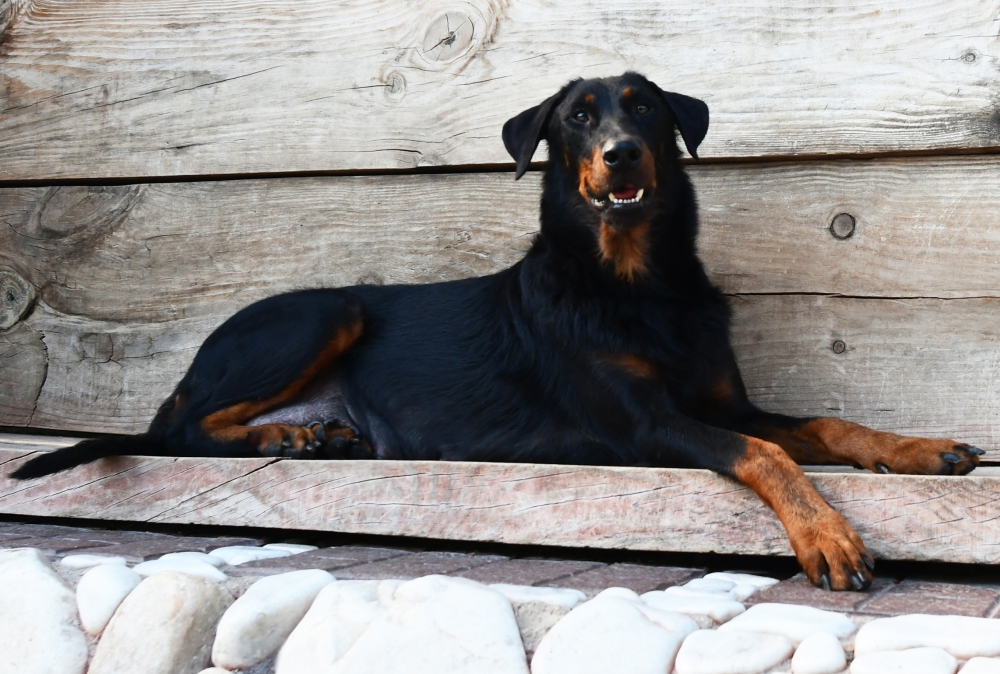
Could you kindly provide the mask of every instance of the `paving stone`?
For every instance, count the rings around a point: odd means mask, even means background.
[[[448,575],[505,559],[505,557],[492,555],[476,555],[448,552],[419,552],[370,563],[344,568],[337,571],[335,575],[339,580],[352,579],[397,579],[408,580],[430,575]]]
[[[859,656],[880,651],[899,650],[927,647],[944,649],[953,656],[963,660],[979,656],[986,657],[1000,657],[1000,620],[961,616],[917,615],[906,615],[875,619],[861,627],[855,639],[855,655]]]
[[[976,657],[969,660],[960,670],[960,674],[1000,674],[1000,658],[994,658]]]
[[[211,581],[181,573],[167,572],[156,574],[146,579],[127,596],[110,621],[97,647],[88,674],[194,674],[208,666],[216,623],[233,600],[227,592]]]
[[[0,548],[35,548],[48,555],[56,555],[79,550],[98,551],[107,544],[91,540],[86,540],[52,537],[45,538],[23,538],[6,541],[0,541]]]
[[[699,630],[686,638],[677,655],[675,667],[676,674],[763,674],[785,661],[793,654],[794,647],[790,640],[778,635],[733,631]]]
[[[934,648],[915,648],[907,650],[878,652],[858,657],[853,661],[850,670],[850,674],[955,674],[957,667],[957,660],[942,649]]]
[[[529,674],[511,604],[499,593],[466,579],[429,576],[406,582],[385,581],[381,582],[341,581],[326,586],[279,652],[275,668],[278,674],[334,672],[341,674],[363,674],[401,672],[412,674],[461,674],[482,672],[492,674]]]
[[[187,551],[206,552],[210,549],[226,546],[241,545],[246,545],[250,546],[259,545],[261,541],[247,538],[213,538],[191,537],[170,537],[163,539],[155,539],[110,545],[92,550],[76,550],[74,554],[81,554],[90,553],[122,556],[131,562],[140,562],[157,558],[167,553]]]
[[[506,559],[452,574],[487,584],[530,585],[546,584],[571,577],[586,571],[605,567],[605,564],[594,562],[551,560],[543,559]]]
[[[805,638],[796,650],[791,663],[792,674],[836,674],[843,671],[847,666],[845,652],[839,640],[832,634],[825,632],[818,632]]]
[[[623,563],[616,563],[579,573],[570,577],[540,583],[541,585],[555,587],[566,587],[583,591],[589,597],[593,597],[605,589],[612,587],[625,587],[640,594],[680,584],[697,577],[704,575],[704,569],[654,566]]]
[[[760,590],[745,601],[749,605],[764,603],[775,603],[796,604],[810,606],[820,609],[849,613],[858,611],[858,607],[878,596],[893,587],[895,583],[891,578],[877,577],[873,580],[872,586],[865,592],[830,592],[814,586],[809,582],[805,575],[801,573],[775,585]]]
[[[146,577],[169,571],[187,574],[218,582],[226,581],[227,576],[213,565],[198,560],[185,557],[176,557],[174,558],[163,558],[140,563],[134,567],[133,571],[141,576]]]
[[[1000,597],[1000,586],[946,583],[933,582],[917,580],[904,580],[886,592],[863,603],[857,608],[859,612],[877,615],[923,614],[946,615],[958,615],[984,618]]]
[[[69,569],[88,569],[96,566],[108,564],[110,565],[125,566],[126,562],[125,558],[118,556],[112,556],[87,554],[85,555],[70,555],[60,559],[59,566]]]
[[[671,665],[685,637],[696,631],[697,624],[686,616],[657,609],[637,600],[631,591],[616,588],[602,593],[593,599],[574,608],[545,635],[535,652],[532,662],[532,674],[605,674],[609,672],[626,672],[630,674],[663,674],[671,670]]]
[[[229,669],[247,669],[260,663],[275,653],[306,613],[315,598],[324,587],[334,581],[334,577],[324,570],[299,570],[263,578],[253,585],[227,609],[218,624],[212,652],[212,664]]]
[[[511,603],[520,633],[524,650],[530,656],[537,648],[545,634],[564,616],[576,606],[587,599],[581,591],[565,588],[535,587],[531,586],[502,584],[491,584],[490,588],[501,592]]]
[[[736,631],[778,634],[787,638],[797,646],[807,637],[818,632],[827,632],[842,640],[847,639],[857,631],[854,623],[844,614],[822,610],[811,607],[786,604],[769,603],[752,606],[744,613],[734,618],[719,628],[720,631]]]
[[[643,594],[641,598],[644,602],[661,610],[678,612],[691,617],[702,629],[726,622],[743,613],[745,609],[742,603],[737,602],[727,594],[713,594],[696,592],[684,593],[678,593],[662,591],[653,591]]]
[[[76,600],[73,593],[56,573],[51,564],[39,551],[32,549],[0,551],[0,672],[7,674],[82,674],[86,666],[88,651],[86,638],[77,624]]]
[[[232,575],[271,575],[295,570],[310,569],[320,569],[330,571],[414,554],[404,550],[388,548],[355,546],[339,546],[337,547],[324,548],[285,557],[248,562],[225,570]]]
[[[142,577],[132,570],[120,565],[104,564],[90,569],[81,577],[76,590],[76,600],[81,623],[87,633],[97,636],[104,630],[117,608],[132,590],[140,584]]]

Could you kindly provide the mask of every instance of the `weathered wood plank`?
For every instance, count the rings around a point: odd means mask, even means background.
[[[735,302],[734,345],[751,397],[768,410],[813,416],[839,416],[877,428],[911,434],[952,437],[976,444],[992,453],[1000,448],[1000,352],[996,318],[1000,313],[1000,299],[937,300],[933,299],[889,300],[790,295],[739,297]],[[36,399],[33,387],[18,384],[27,374],[0,364],[0,378],[15,384],[0,413],[0,425],[26,425],[18,410],[31,409],[30,427],[99,432],[134,432],[144,429],[161,401],[171,392],[207,333],[225,317],[208,316],[147,324],[126,324],[67,316],[41,304],[24,324],[43,337],[47,351],[47,375]],[[845,352],[835,353],[833,343],[843,341]]]
[[[624,549],[776,555],[791,555],[786,536],[775,516],[753,493],[734,482],[706,471],[509,464],[368,461],[302,462],[262,459],[191,459],[124,457],[108,459],[40,480],[18,483],[0,477],[0,509],[1,513],[149,522],[255,526],[443,539]],[[995,494],[1000,487],[1000,469],[985,468],[965,477],[881,476],[863,472],[810,474],[819,492],[855,526],[877,558],[995,564],[1000,558],[1000,529],[985,524],[1000,516]],[[0,463],[4,476],[32,452],[0,448]]]
[[[465,3],[377,1],[187,2],[116,0],[108,2],[4,2],[5,26],[0,45],[0,179],[162,176],[308,170],[397,168],[510,162],[499,139],[503,121],[551,94],[569,78],[641,70],[666,87],[706,99],[714,119],[702,156],[720,157],[994,147],[1000,144],[1000,118],[996,108],[997,8],[993,0],[855,2],[851,0],[678,2],[662,5],[630,0],[609,5],[601,2],[474,0]]]
[[[149,322],[228,313],[267,294],[309,286],[336,287],[360,282],[421,283],[492,273],[519,259],[538,227],[538,175],[514,183],[509,173],[466,175],[315,178],[155,184],[129,186],[0,189],[0,270],[8,266],[29,281],[48,305],[64,313],[102,320]],[[926,297],[1000,296],[1000,157],[942,159],[819,162],[773,165],[711,165],[691,167],[704,221],[698,245],[712,277],[729,293],[824,293],[857,296]],[[857,219],[853,236],[837,241],[828,229],[833,216],[845,212]]]

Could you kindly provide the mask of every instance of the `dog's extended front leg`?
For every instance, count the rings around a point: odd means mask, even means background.
[[[650,438],[657,447],[656,464],[677,465],[678,461],[699,467],[708,468],[738,480],[750,488],[775,512],[785,528],[796,557],[812,583],[833,590],[865,589],[871,584],[874,563],[861,539],[841,515],[825,502],[799,467],[780,446],[774,443],[708,426],[683,417],[675,417]]]

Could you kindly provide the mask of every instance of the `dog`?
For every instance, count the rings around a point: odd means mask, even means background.
[[[810,581],[829,590],[866,589],[875,564],[857,533],[813,488],[798,464],[843,464],[886,473],[965,474],[977,467],[982,450],[950,440],[903,437],[832,418],[797,418],[762,411],[749,401],[729,340],[730,310],[725,297],[710,281],[695,251],[698,220],[694,191],[682,164],[677,134],[693,158],[710,125],[705,102],[660,88],[642,75],[630,72],[618,77],[572,81],[551,97],[506,122],[502,140],[516,163],[515,180],[523,176],[542,139],[550,149],[541,198],[540,230],[523,260],[495,275],[426,285],[368,286],[298,291],[262,300],[237,312],[206,339],[189,369],[143,435],[97,438],[29,460],[12,474],[19,479],[37,477],[110,455],[133,454],[210,457],[282,456],[287,458],[449,460],[703,468],[733,478],[752,489],[777,514]]]

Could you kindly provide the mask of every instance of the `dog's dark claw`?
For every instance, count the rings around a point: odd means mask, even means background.
[[[980,456],[986,454],[985,450],[983,450],[977,447],[971,447],[971,446],[966,449],[966,452],[972,455],[976,456]]]
[[[354,436],[350,437],[349,442],[351,445],[355,445],[359,444],[360,440],[357,436]]]
[[[875,566],[875,562],[870,556],[866,555],[862,555],[862,559],[864,563],[869,570],[870,571],[874,570]]]
[[[292,442],[288,439],[284,439],[281,443],[281,447],[285,448],[289,448],[292,446]]]
[[[882,463],[876,463],[875,466],[878,471],[884,474],[892,474],[893,472],[889,467]]]
[[[953,453],[947,452],[940,455],[945,462],[953,464],[957,464],[962,461],[961,457]]]
[[[832,591],[830,579],[828,574],[825,573],[821,575],[821,581],[823,588],[827,591]]]
[[[858,572],[849,574],[849,578],[852,585],[855,589],[860,591],[865,589],[870,583]]]

